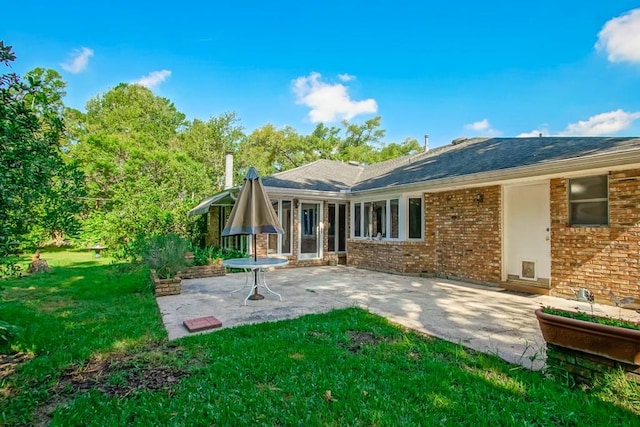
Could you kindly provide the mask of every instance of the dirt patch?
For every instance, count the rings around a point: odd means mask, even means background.
[[[14,372],[19,365],[33,359],[34,355],[29,353],[22,353],[18,352],[13,354],[0,354],[0,380],[6,378]]]
[[[169,388],[181,378],[188,375],[184,370],[162,364],[161,357],[156,357],[154,361],[149,361],[149,353],[157,353],[167,355],[177,352],[181,349],[174,347],[156,347],[146,352],[138,353],[134,355],[116,354],[107,357],[90,359],[85,365],[80,367],[74,366],[68,368],[62,374],[56,389],[63,390],[70,388],[78,391],[92,389],[98,390],[108,395],[122,398],[138,390],[157,390]]]
[[[365,331],[348,330],[347,333],[349,340],[345,347],[352,353],[357,353],[365,346],[374,346],[386,340],[384,337],[377,336],[371,332]]]
[[[134,355],[116,354],[91,359],[82,366],[72,366],[66,369],[51,392],[52,398],[35,411],[36,425],[47,425],[56,408],[72,399],[78,394],[92,390],[99,391],[110,397],[124,398],[139,391],[158,390],[166,390],[170,396],[174,385],[181,379],[190,375],[186,371],[163,363],[163,356],[180,351],[179,347],[170,347],[158,346],[145,351],[139,352]]]

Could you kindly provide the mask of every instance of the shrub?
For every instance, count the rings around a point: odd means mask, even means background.
[[[0,353],[9,349],[11,344],[17,337],[20,329],[16,326],[8,323],[4,321],[0,320]]]
[[[145,259],[151,269],[155,270],[158,277],[163,279],[174,278],[180,270],[187,266],[185,255],[188,250],[188,242],[184,239],[176,234],[166,234],[168,235],[157,236],[150,239],[147,244],[147,249]]]
[[[211,246],[204,247],[194,247],[193,250],[194,257],[193,261],[193,265],[206,265],[210,264],[217,259],[223,259],[242,258],[247,257],[247,253],[234,249],[230,249]]]

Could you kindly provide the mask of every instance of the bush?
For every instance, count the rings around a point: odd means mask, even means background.
[[[16,326],[8,323],[4,321],[0,320],[0,353],[8,350],[17,337],[20,329]]]
[[[151,269],[155,270],[158,277],[163,279],[174,278],[180,270],[184,269],[187,265],[185,258],[188,248],[188,242],[177,234],[166,234],[168,235],[157,236],[150,239],[147,244],[147,249],[145,259]]]
[[[205,247],[194,247],[193,250],[194,257],[193,261],[193,265],[206,265],[210,264],[217,259],[223,259],[242,258],[247,257],[247,254],[241,251],[234,249],[229,249],[212,246],[207,246]]]

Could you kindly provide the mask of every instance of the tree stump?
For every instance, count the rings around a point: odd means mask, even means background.
[[[50,272],[51,270],[46,260],[40,259],[40,251],[36,250],[35,254],[32,257],[32,259],[28,269],[28,273]]]

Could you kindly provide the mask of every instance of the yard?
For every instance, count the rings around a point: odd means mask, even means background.
[[[54,271],[7,281],[2,284],[0,318],[22,328],[11,355],[0,355],[0,425],[314,425],[331,426],[356,425],[381,426],[412,425],[640,425],[640,387],[613,376],[589,389],[568,386],[562,379],[511,365],[493,356],[476,353],[454,344],[408,331],[356,307],[287,321],[237,327],[168,342],[144,266],[114,263],[108,258],[96,259],[87,251],[43,252],[42,256]]]

